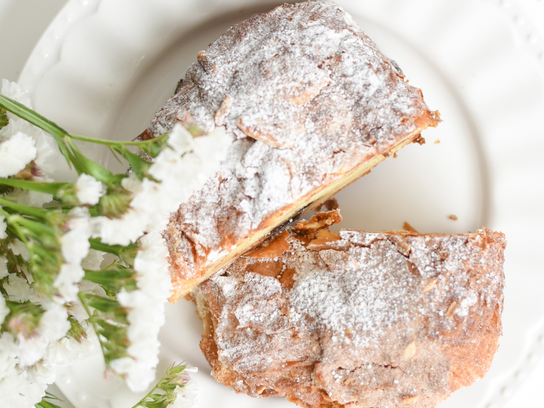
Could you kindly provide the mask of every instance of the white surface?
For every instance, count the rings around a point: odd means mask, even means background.
[[[338,196],[345,216],[344,226],[372,229],[397,228],[406,220],[422,231],[451,232],[473,230],[484,223],[489,227],[506,231],[508,239],[505,326],[501,349],[486,379],[457,393],[441,407],[515,407],[544,407],[540,387],[544,380],[544,363],[540,359],[544,338],[542,286],[543,272],[536,256],[541,249],[527,241],[543,223],[544,192],[538,175],[544,175],[541,159],[544,129],[538,118],[542,116],[544,94],[538,28],[544,33],[544,3],[537,1],[510,2],[450,1],[434,2],[384,0],[375,4],[365,1],[338,1],[356,14],[356,18],[387,55],[398,61],[412,83],[422,88],[430,108],[439,108],[445,123],[426,133],[427,146],[411,146]],[[239,11],[246,2],[207,1],[203,2],[163,0],[146,9],[142,1],[104,0],[96,13],[97,0],[74,0],[46,33],[25,72],[22,83],[36,91],[35,107],[72,131],[92,135],[120,135],[129,139],[145,128],[152,114],[172,92],[174,86],[196,54],[233,22],[246,17],[251,10]],[[222,402],[221,406],[293,406],[281,401],[256,400],[236,395],[204,375],[210,370],[198,349],[200,325],[190,305],[184,302],[168,308],[168,322],[161,337],[165,348],[164,362],[171,353],[201,368],[198,379],[202,392],[202,407],[218,406],[211,399]],[[0,21],[6,21],[6,10],[22,10],[31,3],[44,4],[40,1],[0,0]],[[194,30],[199,23],[227,9],[235,12],[207,26],[212,29]],[[112,407],[128,407],[131,399],[124,391],[112,394]],[[26,45],[37,39],[37,30],[22,30]],[[183,320],[189,329],[180,347],[178,323]],[[0,76],[13,76],[3,57],[0,61]],[[23,59],[23,48],[9,48],[14,61]],[[90,393],[85,401],[76,402],[77,408],[89,406]],[[459,222],[449,221],[448,214],[457,214]],[[85,391],[80,389],[71,397],[79,399]],[[68,394],[75,387],[63,385]],[[374,199],[355,200],[358,195]],[[77,373],[67,379],[77,381]],[[521,390],[508,402],[521,385]]]
[[[1,78],[13,80],[17,80],[29,55],[46,28],[61,8],[66,2],[66,0],[49,0],[45,1],[33,0],[0,0],[0,52],[0,70]]]

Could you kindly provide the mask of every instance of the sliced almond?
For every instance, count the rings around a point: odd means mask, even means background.
[[[403,353],[403,360],[406,361],[410,360],[411,359],[416,355],[417,351],[417,349],[415,341],[414,341],[408,345],[405,349]]]
[[[224,99],[219,108],[215,114],[215,123],[217,126],[221,126],[225,124],[225,119],[229,114],[231,110],[233,103],[232,99],[228,94]]]
[[[458,304],[455,300],[454,302],[451,303],[447,310],[446,315],[448,319],[453,319],[455,312],[457,308]]]
[[[423,290],[424,293],[428,292],[433,289],[436,284],[438,280],[438,278],[430,278],[426,283],[423,289]]]
[[[414,396],[402,398],[402,400],[401,404],[404,405],[412,405],[418,402],[418,395]]]

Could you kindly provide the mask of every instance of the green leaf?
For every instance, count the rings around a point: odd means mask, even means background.
[[[185,373],[186,365],[179,365],[169,368],[161,379],[151,391],[135,405],[132,408],[166,408],[176,400],[176,389],[184,387],[191,378]]]
[[[70,315],[68,317],[69,323],[70,321],[71,326],[67,334],[67,336],[69,336],[76,340],[76,341],[80,343],[85,339],[87,338],[87,334],[85,330],[79,322],[74,316]]]
[[[128,191],[121,189],[116,189],[109,192],[105,195],[100,198],[97,208],[100,215],[103,215],[111,219],[115,218],[119,218],[128,211],[130,203],[132,198]]]
[[[53,195],[57,195],[61,190],[69,187],[73,183],[52,183],[31,181],[27,180],[11,179],[0,178],[0,185],[8,186],[26,190],[39,192]]]
[[[128,312],[120,307],[117,302],[86,293],[80,292],[78,296],[89,317],[88,320],[92,325],[100,343],[102,352],[106,365],[109,366],[110,362],[116,359],[128,356],[127,348],[129,347],[130,343],[128,339],[127,324],[127,318]],[[97,309],[91,312],[90,307],[95,307],[97,306],[103,309],[108,309],[108,313]]]
[[[133,264],[139,248],[139,244],[137,243],[130,244],[126,246],[115,245],[111,245],[103,244],[99,238],[95,238],[89,240],[92,249],[116,255],[127,265],[133,266]]]
[[[94,238],[89,240],[92,249],[112,254],[119,255],[123,252],[129,251],[130,252],[134,252],[134,256],[140,246],[136,243],[125,246],[115,245],[111,245],[103,244],[99,238]]]
[[[108,269],[110,270],[94,271],[90,271],[86,270],[84,279],[98,284],[106,291],[107,296],[114,297],[123,288],[130,292],[137,289],[135,275],[135,271],[131,269]]]
[[[91,320],[95,323],[100,324],[108,318],[116,322],[116,324],[120,324],[124,325],[128,324],[128,311],[119,304],[116,300],[86,293],[81,293],[80,299],[81,297],[87,306],[92,307],[101,313],[99,313],[100,318],[91,317]]]
[[[7,113],[5,109],[0,109],[0,129],[1,129],[6,126],[9,122],[9,117],[8,119]]]
[[[26,338],[30,337],[38,327],[40,319],[44,312],[42,307],[32,302],[28,301],[21,303],[9,301],[6,300],[6,305],[10,311],[6,317],[2,325],[2,331],[9,331],[16,339],[19,334]]]
[[[46,392],[46,394],[39,403],[35,405],[35,408],[60,408],[59,406],[49,401],[46,400],[48,400],[63,401],[59,399],[59,398],[48,392]]]
[[[13,202],[3,198],[0,198],[0,205],[6,208],[14,209],[17,214],[22,214],[26,215],[40,219],[46,219],[48,210],[38,208],[24,205]],[[20,215],[17,219],[22,218]]]
[[[129,151],[125,147],[124,152],[119,152],[129,163],[132,169],[138,178],[140,181],[147,175],[149,167],[153,164],[145,160],[139,156]]]
[[[72,141],[68,138],[67,143],[70,148],[70,157],[78,174],[84,173],[89,174],[109,187],[115,187],[120,185],[120,181],[127,176],[122,174],[114,174],[99,164],[87,158]]]

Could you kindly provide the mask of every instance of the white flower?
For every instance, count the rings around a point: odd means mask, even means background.
[[[21,132],[18,132],[10,138],[0,143],[0,177],[8,177],[17,174],[26,167],[26,165],[36,158],[37,150],[35,146],[35,141],[29,136]]]
[[[7,139],[11,138],[15,133],[20,132],[26,134],[34,139],[37,152],[36,157],[34,161],[39,168],[45,173],[49,175],[56,171],[66,171],[68,167],[64,158],[60,152],[56,142],[53,137],[37,127],[17,117],[10,118],[9,124],[0,130],[0,135]]]
[[[7,259],[5,257],[1,257],[0,255],[0,279],[2,279],[8,275],[7,263]]]
[[[175,151],[169,148],[164,148],[155,159],[154,163],[150,166],[149,172],[156,180],[161,181],[168,180],[172,174],[183,173],[183,165],[182,156]]]
[[[64,306],[51,302],[47,304],[48,310],[45,311],[40,320],[37,330],[30,338],[26,338],[20,335],[17,338],[18,353],[20,367],[26,367],[31,366],[44,357],[47,351],[48,346],[53,342],[58,340],[65,336],[70,328],[70,323],[67,318],[68,317],[66,309]]]
[[[60,269],[60,271],[55,280],[53,285],[58,289],[63,298],[63,301],[69,302],[77,300],[77,296],[79,289],[77,285],[81,280],[84,276],[84,272],[80,265],[74,264],[63,264]]]
[[[70,263],[80,265],[83,258],[87,256],[90,246],[89,239],[92,232],[89,213],[87,208],[81,207],[75,207],[69,212],[70,218],[67,224],[69,229],[67,233],[63,234],[60,238],[61,248],[63,257],[67,263]]]
[[[56,379],[56,371],[54,366],[49,361],[44,358],[40,360],[32,366],[26,368],[27,373],[29,379],[34,382],[44,384],[52,384]]]
[[[121,182],[122,187],[134,194],[136,194],[140,192],[142,188],[142,184],[141,182],[135,174],[136,173],[132,173],[127,177],[122,179]]]
[[[225,156],[232,139],[227,136],[222,128],[218,128],[211,135],[199,137],[194,142],[190,134],[180,125],[174,128],[167,142],[168,146],[163,149],[150,167],[149,172],[158,182],[146,178],[140,182],[134,174],[122,181],[123,187],[134,194],[129,211],[118,219],[109,219],[105,217],[93,217],[93,237],[99,237],[105,243],[112,245],[127,245],[135,241],[146,232],[161,231],[165,228],[171,214],[178,209],[180,205],[188,199],[194,191],[202,186],[210,175],[214,174],[219,168],[220,162]],[[189,151],[194,147],[198,155]]]
[[[66,308],[64,306],[54,303],[50,303],[49,309],[44,313],[40,321],[39,328],[39,332],[50,341],[54,341],[59,339],[66,335],[66,334],[70,328],[70,324],[67,318],[68,317]]]
[[[2,79],[2,83],[1,94],[10,98],[20,103],[29,108],[31,108],[31,104],[29,95],[28,91],[22,89],[16,82],[12,82],[6,79]]]
[[[136,256],[134,262],[134,270],[138,272],[137,279],[138,287],[159,301],[169,297],[172,288],[170,276],[168,271],[169,265],[167,260],[168,252],[163,239],[158,232],[153,232],[144,236],[140,241],[141,249]]]
[[[102,263],[104,259],[105,253],[101,251],[90,249],[88,254],[82,261],[81,265],[83,269],[94,271],[99,271]]]
[[[35,160],[36,165],[44,172],[48,174],[58,171],[68,172],[68,166],[58,147],[56,142],[53,137],[39,128],[16,116],[8,112],[9,124],[0,130],[0,135],[6,139],[10,138],[18,132],[24,133],[30,136],[34,139],[37,152]],[[30,98],[28,92],[22,89],[17,83],[4,80],[2,80],[2,88],[1,93],[21,103],[27,107],[31,108]]]
[[[50,343],[46,353],[45,360],[55,367],[59,366],[63,367],[68,366],[75,362],[90,356],[99,345],[98,340],[91,326],[84,322],[83,325],[87,334],[87,339],[84,339],[80,342],[69,336],[62,337],[60,340]]]
[[[171,290],[171,283],[168,270],[168,263],[166,259],[167,251],[163,240],[159,233],[153,232],[141,237],[141,249],[134,260],[134,268],[137,273],[136,279],[138,289],[130,292],[123,289],[117,294],[117,299],[122,306],[129,308],[128,319],[130,324],[128,330],[128,338],[131,343],[127,350],[130,356],[114,361],[111,366],[113,370],[126,376],[128,386],[134,391],[140,391],[144,389],[153,381],[158,360],[158,353],[160,344],[157,339],[158,333],[165,320],[165,313],[164,309]]]
[[[5,221],[5,217],[1,214],[0,215],[0,239],[4,239],[7,238],[7,232],[6,234],[7,225]],[[1,265],[0,267],[1,269]]]
[[[29,299],[32,295],[32,290],[28,284],[26,279],[20,277],[16,274],[9,274],[7,281],[5,281],[3,286],[8,295],[10,301],[17,302],[23,302]]]
[[[193,141],[194,139],[188,130],[179,123],[174,126],[168,138],[167,143],[174,151],[180,155],[182,155],[192,150],[193,148]]]
[[[10,244],[10,247],[14,255],[21,255],[25,261],[28,261],[30,258],[29,254],[25,245],[22,241],[21,241],[17,239]]]
[[[85,204],[94,205],[98,203],[100,198],[105,194],[106,190],[104,184],[94,178],[93,176],[83,173],[78,178],[77,182],[75,183],[76,193],[78,199],[81,204]]]
[[[0,394],[2,397],[2,407],[9,408],[31,408],[40,401],[45,394],[46,384],[37,382],[28,374],[26,370],[22,370],[18,368],[12,368],[5,377],[0,380]]]
[[[68,167],[67,163],[60,151],[56,142],[53,137],[35,126],[31,125],[25,121],[24,123],[31,126],[32,130],[27,134],[35,140],[37,151],[35,162],[42,172],[49,175],[59,170],[67,171]]]
[[[16,356],[17,348],[14,343],[13,336],[9,333],[5,332],[0,334],[0,380],[9,375],[15,368],[17,364]]]
[[[195,381],[191,380],[182,387],[176,387],[175,391],[176,397],[175,401],[172,404],[168,405],[168,408],[196,408],[200,406],[198,399],[198,390]]]
[[[143,225],[143,230],[148,231],[164,229],[171,213],[178,209],[181,202],[179,194],[182,189],[179,185],[172,189],[166,188],[166,182],[158,183],[145,178],[142,183],[142,191],[135,196],[131,203],[131,207],[141,214],[145,214],[145,222]]]
[[[103,243],[110,245],[118,245],[125,246],[136,241],[143,233],[144,227],[147,222],[145,215],[129,208],[122,218],[116,219],[110,219],[104,216],[92,217],[91,219],[91,223],[93,231],[93,237],[99,237]]]
[[[232,140],[225,132],[224,128],[220,127],[216,127],[213,132],[206,136],[195,138],[194,143],[194,153],[202,161],[202,167],[201,171],[208,175],[213,175],[217,170],[217,164],[223,160],[227,149],[232,142]]]
[[[0,296],[0,326],[4,321],[5,317],[10,313],[10,309],[6,306],[6,304],[4,296]]]

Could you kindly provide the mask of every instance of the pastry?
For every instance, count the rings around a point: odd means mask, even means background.
[[[343,230],[338,233],[329,231],[328,226],[340,219],[337,211],[320,214],[287,229],[238,259],[223,271],[200,285],[192,294],[204,326],[201,348],[212,369],[212,375],[219,381],[239,392],[255,397],[283,396],[302,407],[340,407],[361,408],[411,406],[421,408],[434,407],[458,388],[469,385],[487,372],[497,347],[501,329],[504,278],[503,269],[504,234],[483,229],[467,234],[422,234],[406,231],[393,231],[377,233]]]
[[[191,124],[207,132],[221,125],[234,140],[218,175],[212,179],[172,216],[166,233],[174,292],[170,301],[176,301],[204,280],[261,241],[275,228],[291,219],[304,210],[321,202],[366,173],[377,164],[414,140],[421,143],[420,131],[439,122],[438,112],[429,111],[420,90],[408,84],[398,65],[384,56],[345,11],[330,2],[305,2],[280,6],[268,13],[255,15],[231,28],[197,56],[197,62],[191,65],[174,94],[157,113],[150,126],[138,138],[142,140],[162,135],[179,122]]]

